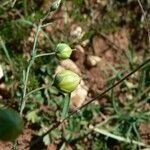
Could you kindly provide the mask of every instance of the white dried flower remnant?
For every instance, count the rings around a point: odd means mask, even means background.
[[[54,2],[53,3],[50,9],[52,11],[56,11],[59,7],[61,3],[61,0],[57,0]]]
[[[4,75],[3,70],[1,64],[0,67],[0,80]]]

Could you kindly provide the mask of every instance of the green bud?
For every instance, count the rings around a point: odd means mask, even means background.
[[[55,76],[54,83],[55,86],[62,91],[68,93],[70,93],[75,90],[78,85],[79,85],[80,81],[80,77],[75,73],[69,70],[63,70],[63,71],[59,73]]]
[[[66,59],[70,58],[72,51],[72,50],[67,44],[63,43],[59,43],[56,48],[56,55],[58,59]]]
[[[5,141],[15,141],[18,136],[22,133],[23,127],[23,121],[19,114],[17,112],[12,109],[8,109],[0,108],[0,140]]]

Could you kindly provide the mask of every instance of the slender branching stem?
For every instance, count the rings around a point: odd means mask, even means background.
[[[47,88],[51,86],[49,85],[47,86],[45,86],[37,88],[33,90],[26,94],[25,98],[26,98],[30,95],[36,92]]]
[[[149,43],[149,47],[150,45],[150,29],[148,21],[149,23],[149,21],[147,17],[146,16],[146,12],[145,12],[141,2],[141,0],[137,0],[140,7],[145,21],[147,28],[148,37]]]
[[[40,23],[37,29],[37,32],[36,33],[33,47],[32,52],[31,58],[29,62],[29,64],[27,68],[25,79],[24,84],[23,94],[22,99],[20,111],[21,116],[25,107],[26,102],[26,98],[25,98],[27,90],[27,86],[29,75],[30,70],[32,65],[33,65],[36,55],[36,47],[39,33],[40,31],[41,25]]]
[[[46,56],[56,55],[55,54],[55,52],[51,52],[53,53],[45,53],[36,55],[35,58]]]
[[[129,139],[130,138],[125,138],[121,136],[119,136],[109,132],[106,130],[95,127],[92,125],[91,125],[88,127],[94,131],[106,136],[107,137],[113,138],[113,139],[127,143],[132,143],[137,145],[146,147],[150,147],[150,145],[145,144],[141,142]]]

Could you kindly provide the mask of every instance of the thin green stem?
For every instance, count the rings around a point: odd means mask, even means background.
[[[100,127],[104,125],[110,121],[110,120],[117,119],[119,117],[116,115],[112,115],[114,116],[111,116],[105,119],[104,121],[97,125],[97,127]]]
[[[146,147],[150,147],[150,145],[147,145],[141,142],[129,139],[116,135],[113,134],[103,129],[98,129],[100,128],[95,127],[92,125],[90,125],[89,128],[95,131],[96,132],[97,132],[106,136],[114,139],[120,141],[128,143],[132,143],[137,145]]]
[[[42,28],[46,27],[52,24],[52,22],[48,23],[47,23],[43,25],[42,25],[41,29]]]
[[[26,98],[30,95],[36,92],[47,88],[51,86],[49,85],[50,86],[45,86],[37,88],[33,90],[26,94],[25,98]]]
[[[29,75],[30,69],[33,63],[33,61],[29,63],[26,73],[25,81],[24,86],[23,95],[23,99],[24,99],[26,94],[27,88],[27,84]]]
[[[0,8],[4,9],[2,8],[7,5],[13,1],[11,0],[10,0],[0,3]]]
[[[13,8],[17,0],[15,0],[12,2],[12,6],[11,7]]]
[[[68,94],[68,92],[65,96],[64,100],[64,104],[61,118],[62,120],[68,116],[69,107],[70,105],[71,93]]]
[[[18,148],[17,141],[15,141],[13,146],[12,149],[13,150],[18,150]]]
[[[25,16],[29,15],[28,14],[27,9],[27,0],[24,0],[23,2],[24,12]]]
[[[149,23],[147,22],[149,22],[147,17],[146,16],[146,12],[145,12],[141,2],[141,0],[137,0],[143,14],[144,19],[147,27],[148,38],[149,42],[149,47],[150,45],[150,32]]]
[[[40,54],[36,56],[36,50],[37,52],[36,48],[38,37],[40,31],[42,27],[43,22],[50,16],[51,18],[54,13],[53,11],[52,14],[50,10],[45,17],[42,18],[44,19],[41,19],[39,24],[38,27],[35,25],[27,21],[26,23],[27,23],[34,26],[35,28],[36,26],[37,31],[35,37],[33,46],[31,56],[31,60],[30,58],[29,64],[27,68],[27,69],[24,80],[23,79],[24,85],[22,97],[20,111],[20,115],[22,116],[24,108],[25,108],[27,97],[26,99],[26,95],[28,96],[30,94],[41,89],[41,88],[36,89],[27,94],[27,85],[29,76],[30,70],[34,62],[35,58],[43,56],[46,56],[54,54],[55,53],[44,54]],[[12,3],[12,6],[13,8],[17,0],[14,0]],[[14,144],[14,148],[18,147],[17,146],[17,144]],[[15,143],[17,142],[16,140]]]
[[[134,97],[134,99],[130,103],[127,104],[127,106],[133,105],[133,104],[137,104],[137,106],[139,106],[139,104],[141,104],[141,102],[138,102],[139,100],[141,100],[141,98],[144,94],[148,93],[150,91],[150,87],[145,88],[145,90],[142,91],[141,93],[139,93],[136,97]],[[142,104],[144,102],[144,100],[142,100]],[[137,107],[135,106],[135,107]],[[137,102],[138,102],[138,103]]]
[[[31,58],[29,62],[29,64],[27,68],[26,75],[25,79],[24,84],[23,94],[21,103],[20,114],[22,115],[24,108],[25,108],[26,100],[27,86],[29,75],[30,70],[32,65],[33,65],[35,58],[43,56],[52,55],[54,55],[54,53],[42,54],[36,55],[36,47],[39,33],[41,29],[43,23],[49,16],[52,17],[52,15],[55,13],[50,11],[49,11],[43,19],[42,18],[37,28],[37,31],[35,36],[34,43],[32,50]],[[16,0],[14,0],[12,7],[13,5],[14,7],[14,5],[16,2]],[[61,0],[60,1],[61,3]]]
[[[6,56],[8,60],[10,65],[12,64],[12,62],[7,49],[5,44],[2,38],[0,36],[0,42]]]
[[[35,58],[46,56],[56,55],[55,54],[55,52],[51,52],[53,53],[45,53],[36,55]]]
[[[25,81],[24,82],[24,86],[22,100],[20,111],[21,116],[23,112],[23,111],[25,107],[26,102],[26,98],[25,98],[27,90],[27,86],[29,75],[30,70],[32,65],[33,65],[36,55],[36,49],[37,41],[39,33],[41,26],[41,24],[40,24],[37,29],[37,31],[35,37],[34,43],[32,51],[32,55],[30,60],[29,63],[26,73]]]
[[[3,49],[6,56],[8,60],[9,65],[11,66],[12,73],[15,74],[13,63],[10,56],[7,48],[4,41],[3,40],[1,36],[0,37],[0,45],[2,46],[2,50]]]

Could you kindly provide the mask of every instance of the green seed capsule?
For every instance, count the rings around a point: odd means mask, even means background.
[[[68,93],[70,93],[75,90],[78,85],[79,85],[80,81],[80,77],[75,73],[69,70],[63,70],[63,71],[59,73],[55,76],[54,83],[55,86],[62,91]]]
[[[72,50],[67,44],[63,43],[59,43],[56,48],[56,57],[59,59],[66,59],[70,58],[72,51]]]
[[[23,121],[19,114],[15,111],[12,109],[6,109],[0,108],[0,140],[5,141],[15,141],[18,136],[22,133],[23,127]]]

